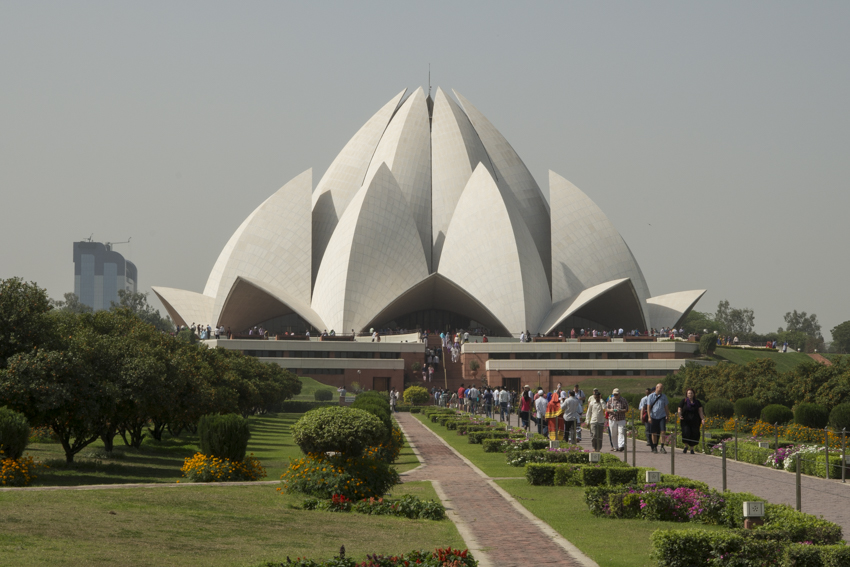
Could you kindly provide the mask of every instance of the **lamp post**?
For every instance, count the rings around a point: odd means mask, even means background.
[[[537,371],[538,379],[538,388],[540,388],[541,382],[541,371]]]

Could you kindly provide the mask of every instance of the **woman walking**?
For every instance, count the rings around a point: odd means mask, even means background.
[[[694,447],[699,443],[701,434],[701,426],[705,418],[702,405],[700,401],[696,399],[695,392],[692,388],[687,388],[686,396],[679,405],[678,414],[682,427],[683,453],[687,453],[689,448],[691,454],[694,454]]]

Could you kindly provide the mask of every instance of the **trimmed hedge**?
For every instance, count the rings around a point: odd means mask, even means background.
[[[850,403],[844,403],[835,406],[830,413],[829,418],[829,425],[836,430],[850,429]]]
[[[293,439],[305,454],[335,452],[340,452],[350,457],[360,457],[367,447],[380,445],[390,434],[379,418],[364,410],[338,406],[318,409],[304,414],[292,427]]]
[[[794,409],[794,419],[795,423],[808,427],[819,429],[825,428],[829,421],[829,413],[825,407],[812,403],[800,403]]]
[[[223,415],[209,414],[201,417],[198,424],[198,431],[200,452],[207,456],[217,457],[223,459],[227,459],[233,462],[240,462],[244,460],[250,435],[247,419],[237,414],[229,414]]]
[[[634,467],[625,468],[615,467],[610,467],[606,469],[606,480],[607,484],[612,486],[622,484],[633,484],[638,482],[640,470]]]
[[[514,434],[508,431],[497,429],[486,431],[480,431],[467,434],[469,444],[481,444],[483,440],[497,439],[501,440],[511,438]]]
[[[22,456],[29,440],[30,430],[30,426],[25,416],[6,407],[0,407],[0,452],[5,458],[18,459]]]
[[[314,399],[317,401],[331,401],[334,396],[334,391],[327,389],[318,389],[314,391]]]
[[[482,445],[485,452],[492,453],[496,453],[505,452],[509,450],[515,451],[526,450],[538,450],[548,448],[550,441],[543,439],[534,439],[527,441],[513,442],[509,444],[503,439],[482,439]],[[522,437],[517,437],[517,439],[522,439]]]
[[[590,487],[605,485],[607,480],[607,470],[602,467],[589,467],[582,467],[580,474],[581,474],[582,485]]]
[[[507,461],[515,466],[523,466],[527,463],[556,463],[589,464],[589,453],[582,451],[550,451],[546,449],[534,450],[509,451],[506,455]],[[630,465],[611,454],[600,454],[600,465],[627,467]],[[524,457],[519,461],[517,459],[518,457]]]
[[[728,400],[717,398],[705,402],[704,412],[707,417],[721,417],[728,418],[733,417],[735,412],[734,405]]]
[[[792,410],[786,406],[779,404],[771,404],[762,409],[760,416],[760,420],[766,423],[773,424],[779,423],[781,426],[793,420],[794,415]]]
[[[605,506],[608,501],[610,495],[625,493],[632,489],[639,489],[648,486],[644,483],[640,482],[632,485],[601,486],[589,487],[584,490],[585,498],[585,502],[592,514],[596,516],[605,516]],[[653,485],[657,488],[686,488],[704,490],[708,490],[706,483],[695,481],[686,480],[679,482],[660,483]]]
[[[759,419],[761,414],[762,406],[754,397],[746,397],[738,400],[734,403],[734,407],[735,415],[743,416],[749,419]]]

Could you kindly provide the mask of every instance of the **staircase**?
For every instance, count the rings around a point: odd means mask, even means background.
[[[435,371],[434,383],[433,386],[438,387],[445,388],[447,382],[449,391],[456,391],[462,382],[464,382],[463,373],[463,368],[461,362],[453,363],[451,361],[450,351],[442,350],[440,358],[441,362],[439,369]],[[436,350],[440,350],[442,345],[439,335],[429,335],[427,342],[427,348]]]

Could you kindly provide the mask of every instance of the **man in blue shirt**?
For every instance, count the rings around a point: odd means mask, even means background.
[[[648,417],[648,422],[650,426],[651,436],[651,453],[658,453],[659,436],[661,441],[660,453],[667,453],[664,447],[668,407],[669,403],[666,395],[662,393],[663,387],[663,383],[658,383],[654,392],[647,397]]]

